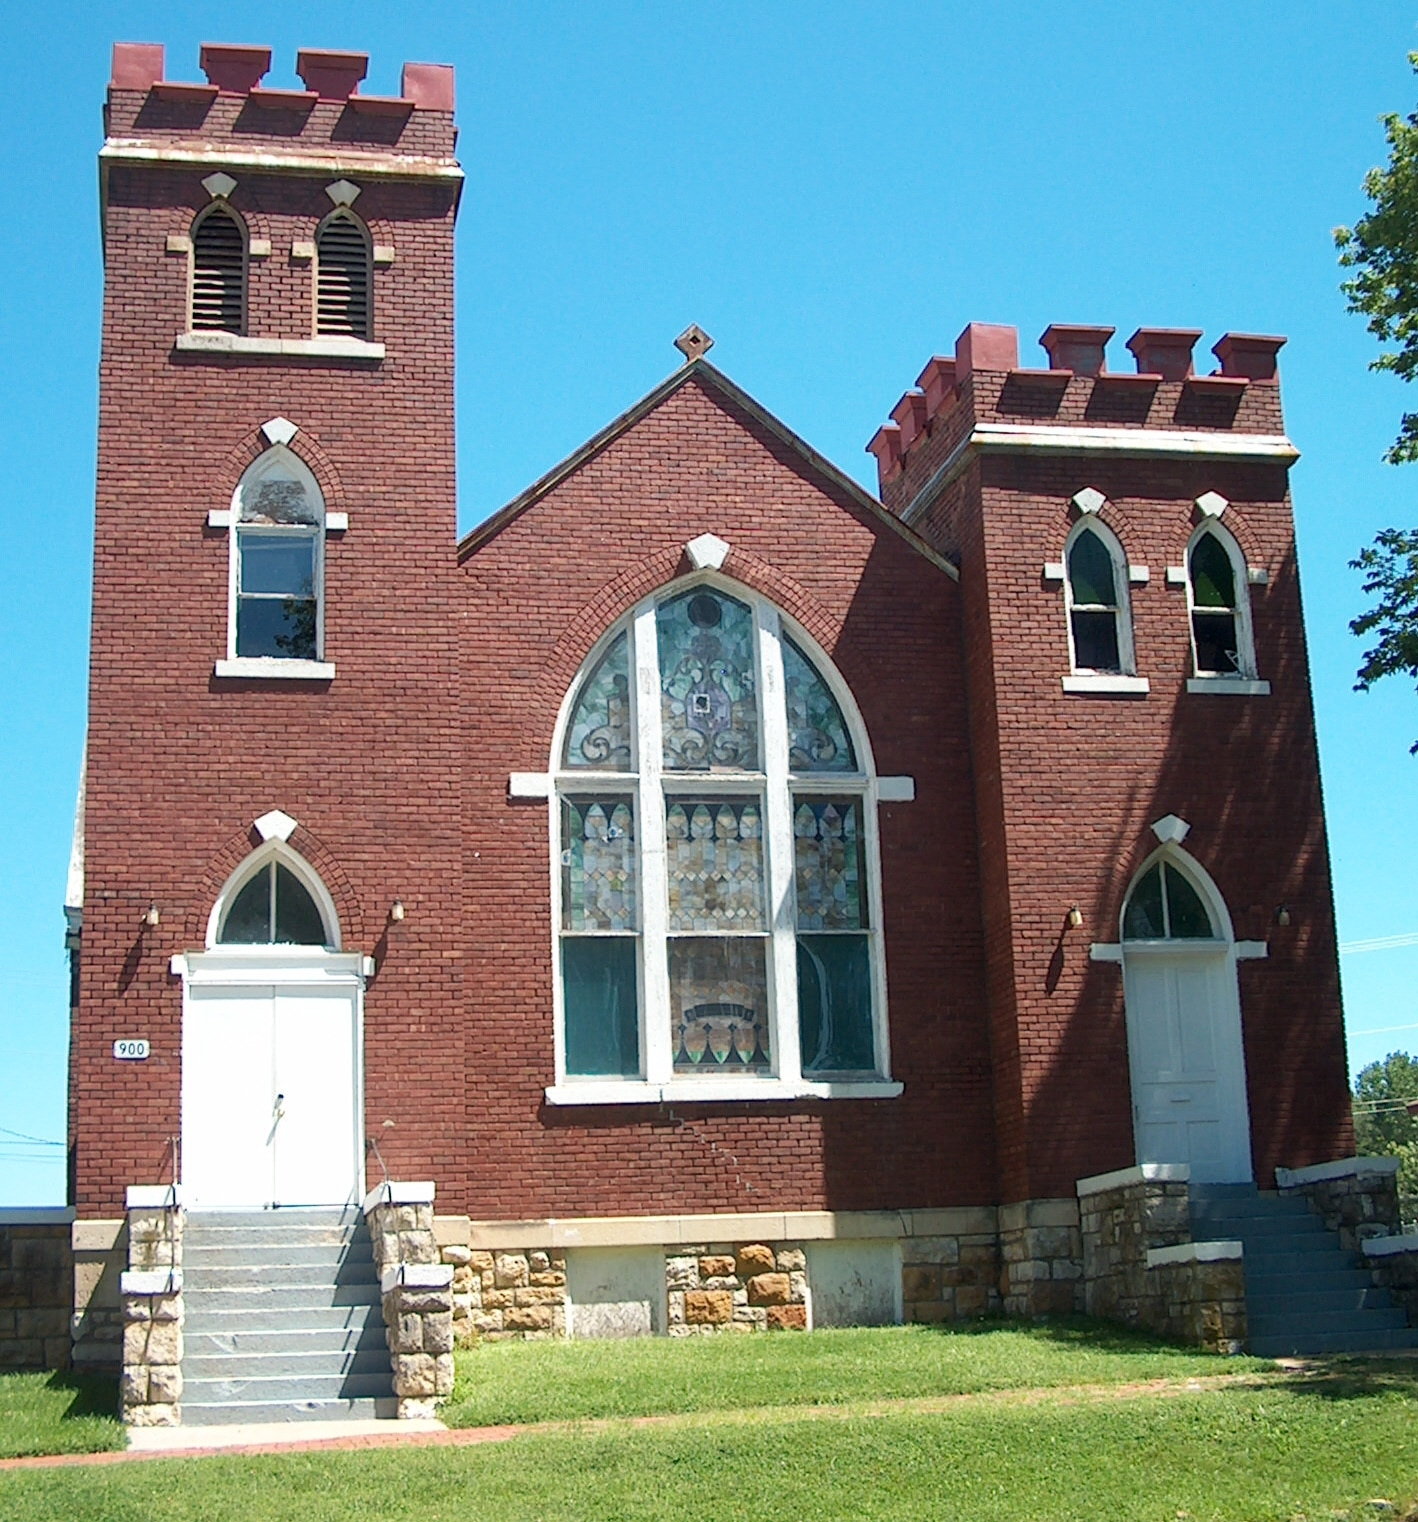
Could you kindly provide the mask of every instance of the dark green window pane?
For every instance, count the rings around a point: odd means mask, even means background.
[[[275,944],[322,945],[327,941],[323,918],[311,893],[293,872],[283,864],[277,862],[275,873]]]
[[[1161,863],[1153,865],[1136,885],[1130,895],[1124,915],[1123,934],[1125,939],[1164,939],[1166,934],[1163,904]]]
[[[243,594],[261,593],[309,598],[313,593],[315,541],[306,534],[267,534],[245,531],[240,536],[240,589]]]
[[[1074,665],[1080,671],[1118,673],[1121,668],[1116,615],[1112,612],[1074,611],[1071,616],[1074,644]]]
[[[1212,938],[1215,934],[1209,915],[1196,889],[1180,872],[1169,866],[1164,866],[1169,932],[1171,938]]]
[[[868,944],[866,935],[799,935],[797,941],[798,1003],[802,1068],[805,1075],[875,1072],[876,1065],[873,1040],[872,999]]]
[[[1068,570],[1074,606],[1116,607],[1115,563],[1107,547],[1096,533],[1086,530],[1078,536],[1069,552]]]
[[[1215,535],[1208,532],[1200,537],[1193,548],[1190,559],[1193,605],[1199,608],[1234,609],[1236,605],[1234,569],[1231,558]]]
[[[1235,615],[1226,612],[1218,613],[1196,611],[1192,614],[1196,652],[1196,666],[1199,673],[1232,675],[1239,670]]]
[[[228,908],[218,932],[218,942],[224,944],[268,944],[270,940],[270,909],[271,873],[269,865],[263,867],[241,888]]]
[[[637,939],[630,937],[575,937],[562,940],[562,956],[567,1074],[577,1076],[639,1077],[638,1003],[636,973]]]
[[[314,660],[316,656],[316,605],[313,600],[294,598],[259,598],[243,597],[238,600],[236,654],[241,657],[269,657]]]

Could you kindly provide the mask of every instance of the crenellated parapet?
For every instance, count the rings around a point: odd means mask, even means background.
[[[1228,331],[1211,347],[1218,364],[1207,374],[1198,374],[1193,351],[1203,332],[1194,329],[1138,328],[1126,342],[1134,368],[1110,371],[1106,351],[1117,330],[1104,326],[1053,324],[1039,338],[1048,360],[1047,367],[1021,367],[1016,327],[971,322],[959,335],[953,355],[933,357],[866,447],[877,458],[881,497],[894,510],[908,516],[923,490],[986,429],[1006,441],[1013,431],[1129,429],[1178,433],[1282,436],[1277,357],[1285,338]]]
[[[115,43],[105,116],[108,140],[130,149],[207,151],[224,147],[241,157],[345,154],[360,161],[388,155],[450,161],[454,146],[454,69],[443,64],[404,63],[398,96],[360,93],[370,61],[366,53],[309,49],[298,52],[294,69],[304,88],[274,88],[265,83],[272,66],[272,49],[262,46],[203,44],[200,50],[201,83],[167,79],[164,45],[140,43]]]

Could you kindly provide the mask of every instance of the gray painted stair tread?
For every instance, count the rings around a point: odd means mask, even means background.
[[[185,1410],[189,1405],[246,1400],[319,1400],[376,1397],[388,1394],[391,1387],[391,1376],[387,1369],[376,1374],[352,1374],[310,1375],[297,1378],[273,1377],[197,1378],[184,1381],[182,1404]]]
[[[344,1399],[257,1401],[236,1401],[183,1407],[183,1424],[193,1426],[294,1421],[313,1421],[370,1418],[394,1418],[397,1414],[397,1401],[393,1396]]]
[[[376,1299],[365,1304],[326,1306],[278,1306],[263,1300],[258,1308],[246,1304],[239,1308],[189,1307],[186,1312],[185,1331],[187,1335],[204,1334],[219,1336],[251,1331],[279,1334],[298,1331],[331,1333],[346,1330],[377,1328],[382,1337],[384,1326],[382,1311]]]
[[[342,1353],[353,1349],[376,1348],[383,1350],[386,1346],[385,1330],[381,1319],[358,1325],[329,1328],[292,1327],[284,1329],[251,1326],[246,1320],[227,1330],[214,1329],[193,1331],[189,1325],[185,1332],[185,1351],[187,1357],[288,1352],[293,1353]]]
[[[278,1351],[250,1354],[185,1354],[183,1364],[185,1388],[192,1381],[203,1381],[291,1379],[303,1382],[310,1378],[341,1377],[351,1375],[379,1374],[388,1377],[390,1359],[386,1348],[367,1348],[331,1352],[319,1351]]]

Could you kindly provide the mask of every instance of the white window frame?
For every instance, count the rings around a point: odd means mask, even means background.
[[[1188,540],[1183,565],[1187,599],[1188,626],[1193,673],[1188,683],[1188,691],[1236,692],[1244,695],[1265,695],[1269,690],[1269,684],[1258,680],[1249,592],[1249,577],[1245,559],[1233,535],[1213,517],[1208,517],[1197,527]],[[1196,603],[1191,557],[1205,535],[1214,537],[1230,560],[1236,602],[1231,609],[1199,609]],[[1239,669],[1234,673],[1202,671],[1198,664],[1195,616],[1197,612],[1229,612],[1235,621],[1236,651]]]
[[[1130,592],[1131,571],[1121,542],[1111,528],[1090,511],[1076,522],[1066,538],[1060,562],[1070,674],[1062,679],[1063,691],[1071,693],[1097,693],[1107,695],[1144,695],[1149,689],[1149,681],[1137,675]],[[1113,570],[1116,604],[1112,607],[1075,603],[1070,563],[1071,553],[1081,537],[1090,533],[1097,537],[1109,555]],[[1073,617],[1074,611],[1107,612],[1113,615],[1117,638],[1120,672],[1109,672],[1079,665],[1075,642]]]
[[[828,655],[801,626],[750,589],[707,571],[661,587],[605,633],[570,683],[555,726],[551,756],[548,849],[550,863],[555,1082],[545,1090],[548,1103],[583,1104],[896,1097],[904,1087],[891,1079],[877,809],[879,782],[864,724],[850,692]],[[771,1073],[702,1078],[674,1074],[670,1015],[668,906],[666,892],[665,796],[680,793],[759,796],[762,805]],[[587,792],[619,793],[634,798],[637,839],[639,1078],[576,1076],[566,1072],[564,987],[561,970],[562,914],[561,863],[562,797]],[[813,1080],[802,1073],[797,1014],[797,948],[792,797],[837,794],[861,798],[875,1073]],[[758,676],[761,770],[739,772],[668,772],[663,768],[656,607],[702,585],[722,592],[753,609]],[[562,767],[566,734],[584,681],[622,631],[627,637],[631,723],[637,749],[635,771],[607,772]],[[856,773],[790,773],[781,640],[786,634],[802,651],[837,701],[858,758]]]
[[[325,540],[327,533],[340,526],[326,510],[324,498],[314,474],[301,458],[285,444],[272,444],[246,469],[233,492],[230,510],[208,514],[209,526],[229,529],[227,649],[225,658],[217,661],[214,670],[217,677],[269,679],[329,680],[335,676],[335,665],[325,660]],[[241,656],[237,649],[242,543],[244,534],[287,536],[311,541],[313,548],[313,592],[315,604],[315,658],[287,656]],[[241,505],[244,493],[274,475],[298,480],[318,511],[319,523],[311,525],[242,524]]]
[[[308,958],[313,951],[337,952],[341,951],[341,934],[338,914],[333,899],[319,874],[301,854],[280,840],[273,839],[256,848],[239,865],[224,883],[213,904],[206,927],[205,945],[208,950],[239,958],[258,954],[264,957],[285,955],[293,959]],[[274,863],[286,866],[310,893],[321,916],[326,939],[321,947],[283,945],[272,943],[225,943],[218,940],[219,930],[229,907],[251,879]]]

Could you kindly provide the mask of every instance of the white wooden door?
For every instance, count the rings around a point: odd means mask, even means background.
[[[1249,1182],[1252,1170],[1238,991],[1233,961],[1227,947],[1171,947],[1124,949],[1124,976],[1137,1162],[1187,1163],[1194,1181]]]
[[[356,1198],[360,1187],[357,992],[349,986],[298,988],[267,985],[188,985],[184,1014],[182,1096],[183,1118],[182,1179],[188,1209],[255,1209],[276,1206],[342,1204]]]

